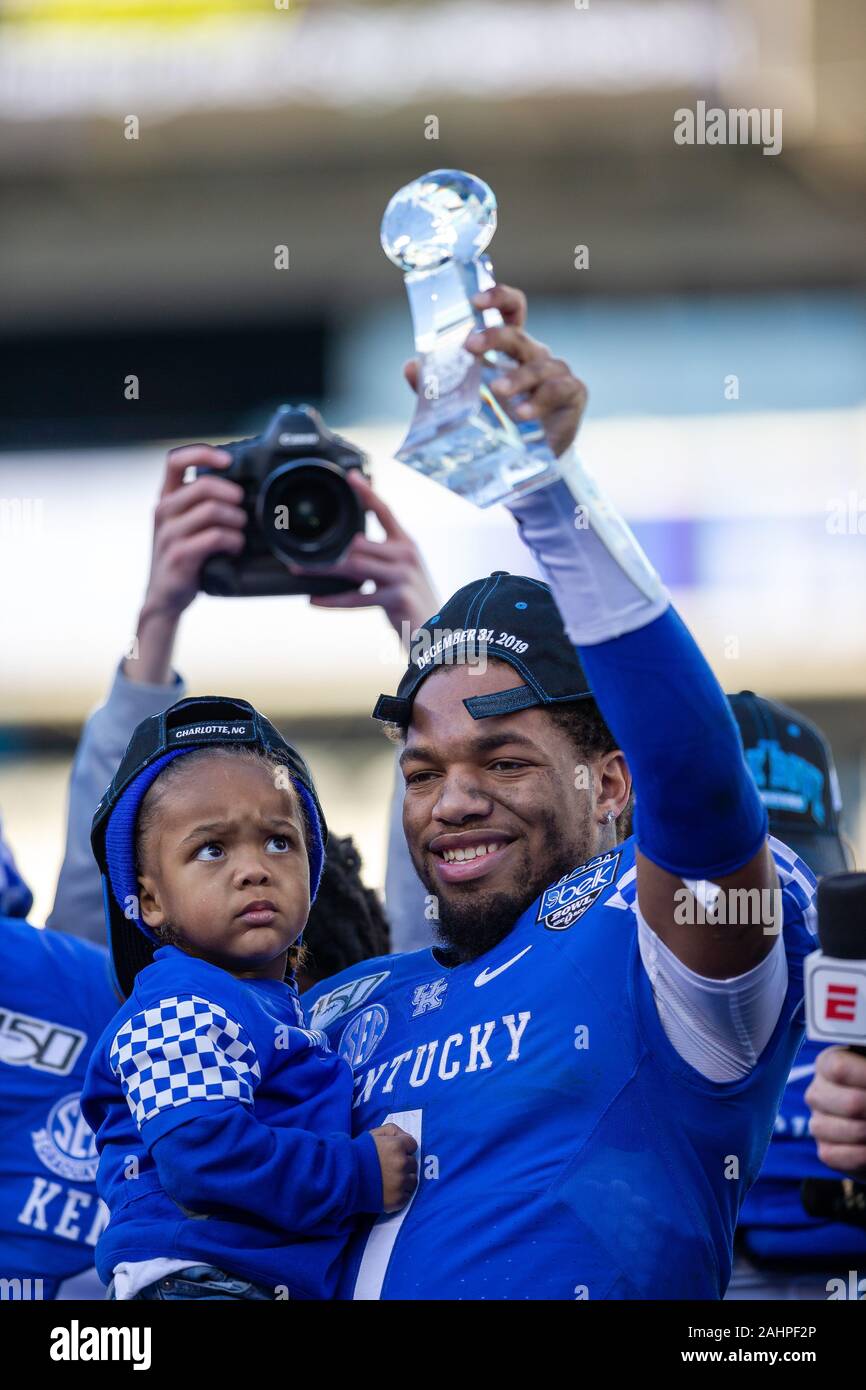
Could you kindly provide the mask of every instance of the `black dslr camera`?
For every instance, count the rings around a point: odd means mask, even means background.
[[[327,428],[318,412],[310,406],[280,406],[262,435],[219,446],[234,456],[226,470],[198,469],[198,475],[225,476],[244,488],[243,504],[249,516],[244,549],[238,556],[214,555],[202,568],[202,590],[218,596],[254,596],[300,594],[329,594],[361,587],[355,581],[331,576],[316,576],[314,567],[332,565],[341,558],[355,534],[364,531],[364,511],[346,476],[352,468],[366,473],[366,455]],[[286,567],[285,559],[311,570],[295,576]]]

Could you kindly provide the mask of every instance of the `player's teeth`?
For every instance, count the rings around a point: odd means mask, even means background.
[[[441,852],[444,859],[448,862],[464,862],[493,853],[501,847],[497,842],[487,845],[480,845],[472,847],[453,849],[445,849]]]

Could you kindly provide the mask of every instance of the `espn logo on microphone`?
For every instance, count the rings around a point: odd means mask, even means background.
[[[833,958],[816,951],[805,959],[805,982],[807,1035],[811,1040],[835,1042],[844,1045],[866,1045],[866,962]]]

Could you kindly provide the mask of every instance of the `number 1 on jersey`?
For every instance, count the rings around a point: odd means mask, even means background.
[[[393,1248],[403,1222],[418,1193],[418,1187],[404,1207],[393,1213],[382,1213],[370,1232],[366,1243],[353,1294],[353,1301],[374,1301],[379,1299]],[[422,1110],[416,1110],[393,1113],[386,1116],[381,1124],[393,1123],[411,1135],[418,1143],[419,1185],[421,1170]]]

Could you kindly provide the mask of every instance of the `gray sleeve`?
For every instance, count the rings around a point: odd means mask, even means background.
[[[67,835],[64,858],[59,877],[54,904],[46,923],[48,927],[104,945],[106,937],[100,875],[90,844],[90,829],[93,812],[116,771],[133,730],[142,720],[167,708],[185,694],[185,687],[179,675],[169,685],[152,685],[129,681],[118,667],[111,690],[105,703],[92,714],[83,728],[71,771],[68,799]]]
[[[385,905],[391,928],[392,952],[399,953],[430,947],[434,942],[432,913],[435,909],[435,902],[429,905],[426,890],[417,876],[408,851],[402,826],[403,777],[395,760],[395,779],[391,805],[385,890]]]

